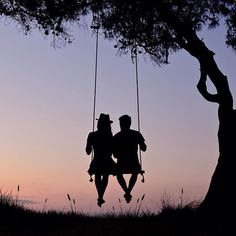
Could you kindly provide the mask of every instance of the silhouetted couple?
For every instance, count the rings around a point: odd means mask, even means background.
[[[89,168],[88,173],[91,175],[95,174],[95,184],[98,194],[97,205],[101,207],[105,201],[103,198],[108,183],[109,175],[116,175],[119,183],[125,193],[124,198],[128,204],[132,198],[131,192],[137,180],[137,176],[141,171],[141,167],[138,158],[138,145],[142,151],[146,151],[146,146],[144,138],[140,132],[130,129],[131,123],[131,117],[127,115],[124,115],[119,118],[121,131],[113,136],[111,129],[111,122],[109,115],[101,113],[97,125],[97,130],[93,132],[89,133],[87,140],[86,151],[88,155],[94,150],[94,155]],[[131,174],[128,186],[123,175],[123,174]],[[117,163],[112,159],[112,155],[117,159]]]

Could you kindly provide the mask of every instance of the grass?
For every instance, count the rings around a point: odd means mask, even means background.
[[[193,202],[185,202],[183,198],[183,190],[181,197],[176,203],[170,200],[167,195],[164,195],[161,201],[162,206],[161,211],[155,214],[147,210],[142,210],[142,203],[145,195],[138,199],[136,203],[136,207],[132,210],[124,211],[121,206],[120,210],[101,215],[87,215],[82,212],[76,212],[74,199],[67,195],[71,207],[70,212],[48,211],[44,210],[40,211],[36,211],[24,208],[19,202],[17,197],[13,198],[11,194],[0,192],[0,235],[9,236],[22,235],[26,236],[39,235],[64,235],[69,236],[73,235],[86,236],[121,236],[132,235],[137,236],[141,235],[144,236],[148,235],[159,236],[171,236],[175,235],[188,236],[232,236],[236,235],[236,231],[234,226],[234,222],[226,221],[220,221],[215,218],[213,219],[206,217],[200,216],[196,214],[197,207],[197,203]]]

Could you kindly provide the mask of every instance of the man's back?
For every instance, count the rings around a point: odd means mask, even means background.
[[[144,143],[144,139],[140,132],[134,130],[128,129],[130,130],[121,131],[116,134],[113,139],[114,143],[114,156],[116,156],[118,158],[124,156],[124,155],[129,157],[127,158],[135,158],[137,157],[138,145],[142,145]]]

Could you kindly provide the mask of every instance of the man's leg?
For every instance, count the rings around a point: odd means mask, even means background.
[[[129,193],[130,194],[133,188],[136,183],[138,174],[136,173],[132,173],[129,181],[128,189],[127,193]]]
[[[131,200],[132,198],[131,192],[137,180],[138,173],[137,175],[137,173],[133,173],[130,178],[128,187],[126,191],[124,192],[126,192],[124,196],[125,199],[128,204]]]
[[[126,182],[122,174],[117,174],[117,180],[120,185],[124,191],[126,193],[128,189],[126,183]]]
[[[131,201],[132,197],[133,196],[129,193],[131,192],[127,186],[126,182],[123,176],[124,175],[117,175],[117,179],[120,185],[124,191],[125,192],[124,197],[127,203],[129,203]],[[135,177],[132,177],[132,174],[129,182],[131,182],[131,188],[132,186],[131,191],[133,187],[137,179],[137,175],[136,178],[136,179],[135,181]],[[129,184],[130,186],[130,183]]]

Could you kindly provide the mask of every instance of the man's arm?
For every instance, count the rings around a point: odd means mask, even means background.
[[[139,144],[140,148],[144,153],[146,151],[147,147],[146,143],[145,145],[145,140],[140,132],[139,133]]]
[[[140,144],[140,148],[144,153],[146,151],[147,147],[147,146],[144,142]]]

